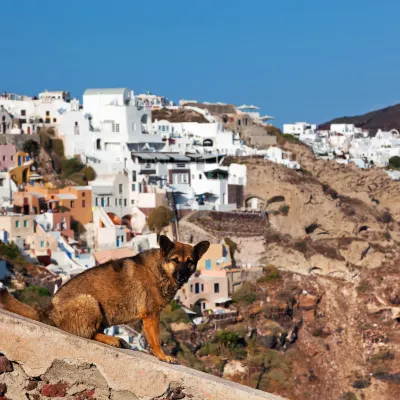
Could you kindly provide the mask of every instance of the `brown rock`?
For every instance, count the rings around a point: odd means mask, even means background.
[[[27,391],[31,391],[37,388],[38,384],[38,382],[34,380],[29,380],[26,385],[26,389]]]
[[[315,309],[316,306],[318,301],[318,297],[308,294],[304,295],[301,295],[299,298],[299,308],[305,310],[310,310]]]
[[[7,372],[12,372],[13,370],[13,368],[11,362],[4,356],[0,356],[0,374]]]
[[[41,393],[45,396],[50,397],[65,397],[66,395],[66,391],[68,387],[68,384],[61,382],[60,382],[56,384],[45,384],[42,389]]]
[[[2,396],[6,393],[7,389],[7,387],[5,383],[0,383],[0,396]]]

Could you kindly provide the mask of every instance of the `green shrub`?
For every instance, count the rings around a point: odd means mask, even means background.
[[[147,225],[152,232],[160,233],[162,229],[170,224],[174,217],[174,213],[168,207],[160,206],[153,209],[149,214],[147,218]]]
[[[65,177],[68,177],[75,173],[80,172],[84,167],[83,163],[76,157],[72,157],[74,158],[64,159],[61,161],[61,165],[62,173]]]
[[[259,283],[271,282],[277,280],[279,280],[281,278],[278,268],[271,264],[263,268],[264,273],[265,274],[256,281]]]
[[[175,304],[173,309],[172,305],[169,305],[162,311],[161,316],[161,321],[167,324],[182,322],[187,323],[191,322],[185,311],[180,307],[176,308]]]
[[[394,359],[394,355],[393,353],[389,351],[382,350],[380,351],[372,356],[371,355],[370,362],[374,365],[378,365],[388,360],[392,360]]]
[[[51,295],[50,291],[46,288],[35,286],[28,286],[22,290],[15,291],[15,297],[22,302],[31,306],[41,308],[45,308],[49,306],[51,301]]]
[[[219,356],[220,354],[220,345],[217,343],[207,343],[202,347],[200,348],[199,353],[200,356],[205,356],[212,355]]]
[[[264,354],[264,367],[267,369],[279,369],[283,371],[284,372],[289,372],[290,370],[290,362],[284,358],[286,357],[278,351],[270,349],[268,349]]]
[[[64,144],[62,140],[60,139],[51,139],[50,143],[51,149],[56,155],[62,158],[64,158]]]
[[[255,292],[255,286],[247,282],[245,282],[239,290],[232,295],[232,300],[236,303],[240,303],[246,305],[252,304],[257,298]]]
[[[220,343],[226,347],[233,348],[237,347],[242,339],[239,335],[238,333],[232,331],[225,330],[217,332],[216,336],[216,340]]]
[[[282,215],[287,216],[289,212],[290,207],[288,206],[290,205],[283,205],[279,207],[279,210]]]
[[[390,158],[389,161],[388,169],[399,169],[400,167],[400,157],[398,156],[394,156]]]
[[[81,172],[84,176],[86,181],[91,181],[95,180],[96,176],[96,174],[93,168],[89,166],[87,166],[83,168]]]

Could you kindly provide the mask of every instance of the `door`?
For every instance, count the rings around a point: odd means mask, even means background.
[[[118,235],[117,240],[117,247],[120,247],[120,238]]]

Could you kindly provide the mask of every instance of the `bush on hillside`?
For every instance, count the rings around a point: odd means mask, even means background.
[[[277,267],[271,264],[264,268],[263,267],[264,275],[257,280],[258,283],[262,283],[267,282],[265,283],[276,281],[274,280],[278,280],[282,277],[281,276]]]
[[[96,176],[95,170],[90,166],[87,166],[83,168],[81,172],[84,176],[86,181],[91,181],[95,180]]]
[[[24,152],[29,154],[32,158],[36,158],[39,155],[40,151],[40,144],[37,142],[33,140],[30,139],[26,141],[23,146],[23,150]]]
[[[236,303],[237,303],[245,305],[249,305],[253,303],[257,298],[255,292],[255,286],[247,282],[245,282],[239,290],[235,292],[232,296],[232,300]]]
[[[61,165],[62,173],[65,177],[68,177],[75,173],[80,172],[84,167],[83,163],[76,157],[75,157],[68,159],[64,159],[61,161]]]
[[[51,300],[51,295],[50,291],[46,288],[41,287],[37,286],[28,286],[22,290],[15,291],[15,297],[22,302],[31,306],[43,309],[49,307]]]
[[[174,217],[174,213],[168,208],[164,206],[159,206],[152,210],[149,214],[147,220],[147,224],[150,230],[159,234],[164,227],[168,226]]]
[[[394,156],[390,158],[389,161],[388,169],[400,169],[400,157],[398,156]]]

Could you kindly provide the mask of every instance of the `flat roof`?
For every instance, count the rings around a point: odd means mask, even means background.
[[[86,89],[83,95],[88,95],[107,94],[107,95],[114,94],[124,94],[124,92],[129,88],[88,88],[90,89]]]

